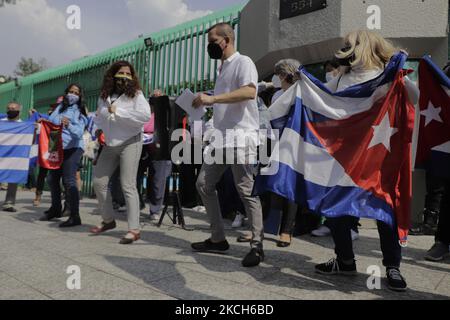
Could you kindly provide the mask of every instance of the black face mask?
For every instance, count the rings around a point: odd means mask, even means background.
[[[355,58],[354,54],[348,57],[349,58],[342,59],[338,59],[340,66],[343,66],[350,67],[352,62],[356,59]]]
[[[20,113],[20,111],[8,111],[7,114],[8,119],[14,119],[18,117]]]
[[[211,59],[217,60],[222,58],[223,56],[223,50],[220,45],[221,44],[214,43],[210,43],[208,46],[208,53]]]
[[[119,94],[126,92],[131,86],[131,81],[127,79],[122,78],[120,79],[116,79],[115,82],[115,86],[117,93],[121,93]]]

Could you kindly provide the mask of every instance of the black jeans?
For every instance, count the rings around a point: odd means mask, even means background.
[[[339,260],[346,261],[354,259],[355,257],[353,250],[353,244],[351,236],[351,230],[358,218],[347,216],[336,218],[331,218],[327,219],[327,224],[330,228],[335,244],[335,252]],[[386,267],[392,267],[399,268],[401,261],[401,248],[396,226],[391,227],[386,224],[378,221],[377,224],[380,239],[381,249],[383,256],[383,265]]]
[[[72,217],[79,217],[79,192],[77,184],[76,175],[80,160],[83,154],[83,150],[80,148],[74,148],[72,149],[64,150],[64,160],[61,168],[57,170],[49,170],[48,183],[51,189],[52,205],[52,209],[58,213],[62,211],[60,179],[63,178],[63,182],[66,193],[66,199],[69,205]]]
[[[37,180],[36,189],[36,194],[38,195],[42,195],[44,188],[45,184],[45,180],[47,176],[49,170],[41,167],[39,167],[39,172]]]
[[[441,205],[441,201],[445,191],[445,179],[433,175],[428,171],[426,174],[426,189],[427,191],[425,203],[425,208],[430,211],[437,213],[440,211]]]
[[[296,203],[290,202],[290,201],[275,194],[271,194],[271,207],[276,210],[281,210],[281,219],[280,234],[287,234],[291,235],[293,234],[299,207]]]
[[[436,235],[436,241],[440,241],[447,245],[450,245],[450,179],[446,179],[444,182],[444,192],[443,196],[441,200],[441,204],[439,216],[439,220],[438,227]]]
[[[233,174],[231,168],[228,168],[223,175],[216,187],[219,200],[220,207],[223,217],[227,217],[231,212],[238,212],[246,216],[246,211],[235,185],[234,180]]]

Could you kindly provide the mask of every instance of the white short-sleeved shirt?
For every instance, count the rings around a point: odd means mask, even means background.
[[[220,131],[224,139],[223,144],[218,141],[213,142],[214,148],[231,148],[238,147],[240,148],[247,147],[250,142],[250,147],[257,146],[258,142],[259,116],[256,93],[255,98],[251,100],[247,100],[242,102],[229,104],[215,104],[213,121],[215,130]],[[219,68],[214,93],[214,95],[218,95],[231,92],[245,86],[252,85],[257,89],[258,83],[258,75],[256,67],[252,60],[248,57],[236,52],[222,64],[221,68]],[[237,139],[237,146],[233,135],[227,135],[227,130],[235,129],[244,131],[247,139]]]

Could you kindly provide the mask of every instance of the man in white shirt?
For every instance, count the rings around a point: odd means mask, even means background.
[[[193,103],[193,107],[214,106],[214,125],[215,131],[214,138],[222,137],[211,142],[215,155],[220,154],[227,155],[231,154],[235,156],[233,162],[227,161],[223,164],[217,161],[212,164],[204,164],[198,178],[197,187],[211,220],[212,232],[211,238],[203,242],[191,244],[194,251],[205,252],[221,253],[229,250],[229,245],[226,239],[216,188],[217,184],[226,170],[230,167],[233,173],[234,181],[251,222],[252,237],[239,237],[238,242],[250,242],[252,249],[242,262],[244,267],[254,267],[264,260],[264,255],[262,243],[264,234],[261,204],[259,198],[251,196],[254,184],[254,166],[246,160],[255,158],[258,141],[259,117],[257,102],[257,95],[258,75],[256,67],[250,58],[242,55],[234,49],[235,37],[233,28],[229,24],[220,23],[210,28],[208,35],[208,53],[212,59],[220,59],[222,64],[218,71],[217,79],[213,96],[199,94]]]

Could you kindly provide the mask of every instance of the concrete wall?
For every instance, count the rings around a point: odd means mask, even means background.
[[[445,64],[448,56],[448,0],[328,0],[328,7],[322,10],[280,21],[279,16],[280,0],[251,0],[244,9],[241,16],[241,52],[251,57],[256,63],[261,77],[267,77],[272,71],[274,63],[280,59],[288,57],[295,57],[305,64],[322,62],[332,57],[333,53],[342,46],[342,39],[348,32],[358,29],[367,28],[367,9],[369,5],[378,5],[381,10],[381,28],[380,33],[408,51],[412,57],[418,58],[425,54],[432,54],[434,59],[440,64]]]
[[[426,54],[431,54],[434,60],[440,65],[445,65],[448,59],[448,24],[449,0],[328,0],[328,7],[322,10],[280,21],[279,16],[280,0],[251,0],[241,13],[241,28],[240,51],[253,59],[257,65],[261,80],[272,75],[274,64],[279,60],[285,58],[296,58],[305,65],[322,62],[331,58],[336,50],[342,47],[342,38],[349,32],[359,29],[366,29],[369,16],[367,10],[370,5],[377,5],[381,10],[381,29],[377,31],[400,47],[407,50],[412,58],[419,58]],[[421,213],[424,206],[425,184],[425,176],[423,171],[415,171],[413,177],[413,216],[412,221],[415,226],[422,218]]]

